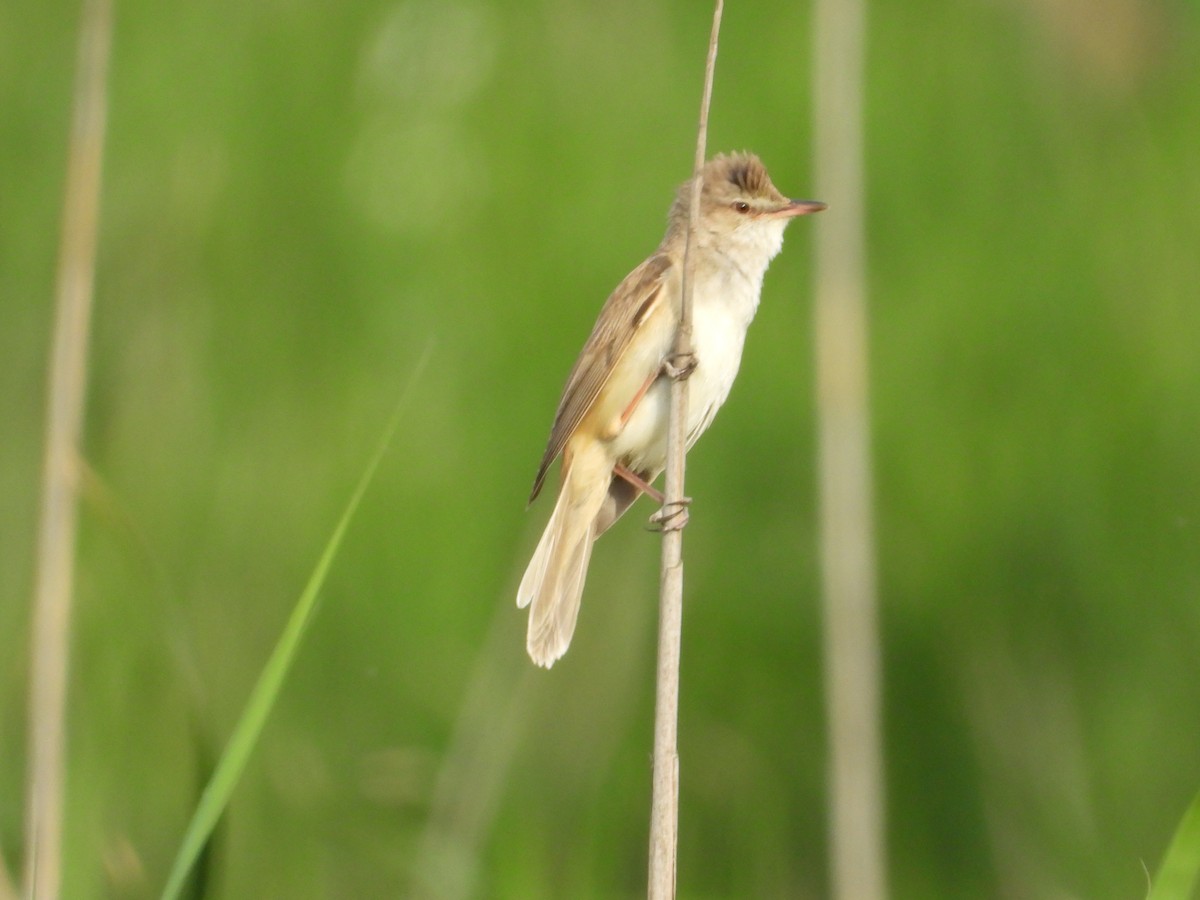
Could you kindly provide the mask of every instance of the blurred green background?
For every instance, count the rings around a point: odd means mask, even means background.
[[[572,652],[548,674],[528,665],[514,589],[551,506],[523,507],[563,381],[605,295],[659,241],[673,190],[690,168],[710,7],[690,2],[129,3],[117,3],[86,437],[86,480],[73,625],[66,897],[156,897],[198,792],[418,357],[433,348],[400,432],[336,562],[316,622],[204,866],[203,897],[634,897],[644,893],[659,541],[644,531],[645,501],[597,546]],[[882,0],[870,9],[867,139],[872,385],[885,680],[890,874],[896,898],[1123,898],[1140,897],[1200,776],[1200,9],[1182,0]],[[815,536],[809,220],[799,221],[770,272],[737,387],[717,423],[691,456],[682,711],[681,897],[825,897],[825,760]],[[20,865],[30,598],[47,358],[79,6],[54,0],[0,6],[0,840],[10,872]],[[733,2],[725,15],[708,147],[758,151],[785,193],[839,202],[811,178],[809,5]]]

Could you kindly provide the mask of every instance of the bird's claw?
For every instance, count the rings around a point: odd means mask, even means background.
[[[687,378],[697,368],[698,360],[694,353],[689,352],[680,354],[673,354],[665,359],[662,366],[663,373],[673,380],[679,380]]]
[[[688,524],[690,517],[688,509],[693,499],[689,497],[684,497],[677,501],[668,501],[658,510],[649,517],[648,530],[659,532],[680,531]]]

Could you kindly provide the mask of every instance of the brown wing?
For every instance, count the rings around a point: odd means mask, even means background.
[[[537,497],[549,468],[591,406],[627,347],[639,324],[666,282],[672,263],[666,255],[659,254],[651,257],[630,273],[608,298],[586,343],[569,376],[557,410],[548,443],[534,482],[529,503]]]

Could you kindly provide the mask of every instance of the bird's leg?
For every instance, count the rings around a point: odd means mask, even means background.
[[[613,468],[613,474],[621,478],[639,490],[645,493],[660,505],[660,509],[650,516],[648,526],[651,531],[662,531],[681,530],[688,522],[689,516],[687,508],[693,500],[688,496],[677,502],[667,503],[664,494],[624,465],[616,464]]]
[[[651,374],[636,393],[619,418],[619,425],[617,432],[623,429],[651,386],[657,379],[659,373],[656,371]],[[639,483],[630,481],[637,486],[641,486]]]
[[[618,463],[613,468],[613,474],[621,478],[639,490],[647,494],[657,503],[662,504],[665,498],[662,492],[655,488],[648,482],[626,467]]]

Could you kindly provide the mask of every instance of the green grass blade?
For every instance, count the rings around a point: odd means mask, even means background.
[[[431,347],[427,347],[413,373],[374,453],[367,466],[291,614],[283,631],[255,686],[213,774],[204,791],[185,833],[162,895],[163,900],[175,900],[179,895],[188,873],[211,834],[227,804],[278,696],[285,677],[316,608],[319,593],[352,518],[394,435],[413,388],[428,361]]]
[[[1162,864],[1147,896],[1147,900],[1189,900],[1193,894],[1200,870],[1200,793],[1198,793],[1189,806],[1176,830]]]

